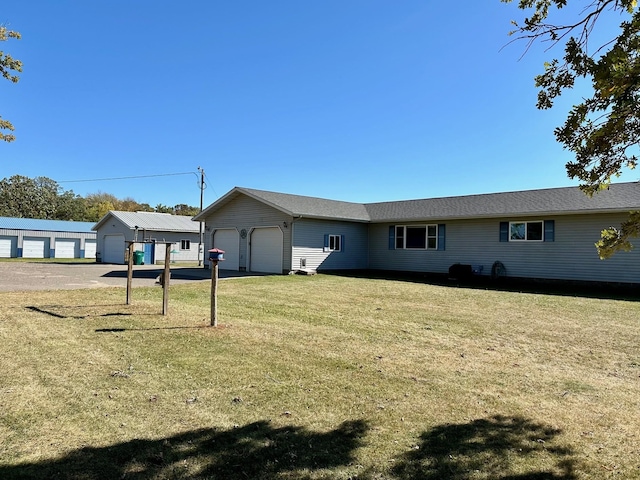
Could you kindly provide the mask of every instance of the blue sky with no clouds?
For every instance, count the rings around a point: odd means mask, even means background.
[[[102,191],[151,205],[199,204],[197,166],[206,170],[205,206],[236,186],[360,202],[422,198],[577,185],[567,178],[564,165],[572,157],[555,142],[552,129],[561,124],[576,97],[565,96],[552,111],[537,111],[533,76],[542,72],[543,62],[561,54],[538,44],[521,59],[525,44],[509,44],[510,20],[523,18],[516,6],[493,0],[454,3],[407,0],[244,1],[224,2],[216,0],[168,1],[5,0],[0,15],[0,23],[23,34],[22,40],[3,42],[0,48],[25,62],[19,84],[0,81],[0,116],[15,123],[17,141],[0,145],[0,179],[14,175],[51,177],[66,189],[82,195]],[[603,38],[615,35],[618,19],[601,25]],[[638,180],[638,172],[626,172],[619,181]],[[81,182],[87,180],[154,175],[155,177]]]

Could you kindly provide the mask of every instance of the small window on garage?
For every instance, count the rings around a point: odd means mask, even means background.
[[[191,248],[191,244],[190,240],[186,240],[184,239],[180,241],[180,250],[190,250]]]

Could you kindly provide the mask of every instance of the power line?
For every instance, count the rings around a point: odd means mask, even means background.
[[[193,174],[197,176],[196,172],[182,172],[178,173],[159,174],[149,175],[130,176],[120,177],[101,178],[93,179],[71,180],[57,181],[57,183],[78,183],[85,182],[108,181],[116,180],[137,179],[143,178],[162,177],[170,176],[189,175]]]

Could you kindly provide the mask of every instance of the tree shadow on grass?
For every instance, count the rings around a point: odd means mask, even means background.
[[[405,480],[456,480],[479,479],[504,480],[572,480],[577,478],[574,473],[575,465],[570,448],[556,445],[553,439],[560,434],[561,430],[520,417],[507,417],[498,415],[485,419],[479,419],[468,423],[437,426],[421,435],[421,442],[415,449],[405,453],[392,470],[394,478]]]
[[[347,465],[354,461],[354,451],[362,444],[362,440],[369,427],[363,420],[346,421],[334,430],[325,433],[313,432],[302,427],[290,426],[274,428],[265,420],[228,430],[212,429],[200,429],[157,440],[134,440],[102,448],[86,447],[72,452],[62,458],[35,463],[10,466],[0,466],[0,478],[5,480],[28,479],[90,480],[99,479],[133,479],[140,480],[170,478],[175,479],[185,478],[197,480],[212,479],[245,479],[309,478],[314,470],[334,468]]]

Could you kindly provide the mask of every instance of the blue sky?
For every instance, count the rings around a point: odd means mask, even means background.
[[[0,115],[15,124],[17,141],[0,144],[0,179],[14,175],[50,177],[81,196],[101,191],[153,205],[199,204],[198,165],[206,172],[205,207],[236,185],[361,203],[577,185],[566,176],[564,165],[572,157],[555,142],[552,129],[561,124],[576,97],[566,96],[550,111],[537,111],[533,77],[542,71],[544,62],[562,53],[536,46],[521,59],[524,43],[509,44],[510,20],[523,17],[515,5],[492,0],[453,3],[406,0],[241,1],[197,0],[178,2],[152,0],[4,0],[0,16],[0,23],[22,33],[22,40],[3,42],[0,47],[25,63],[19,84],[0,81]],[[186,175],[86,182],[69,181],[182,173]],[[637,172],[626,172],[618,181],[638,180]]]

